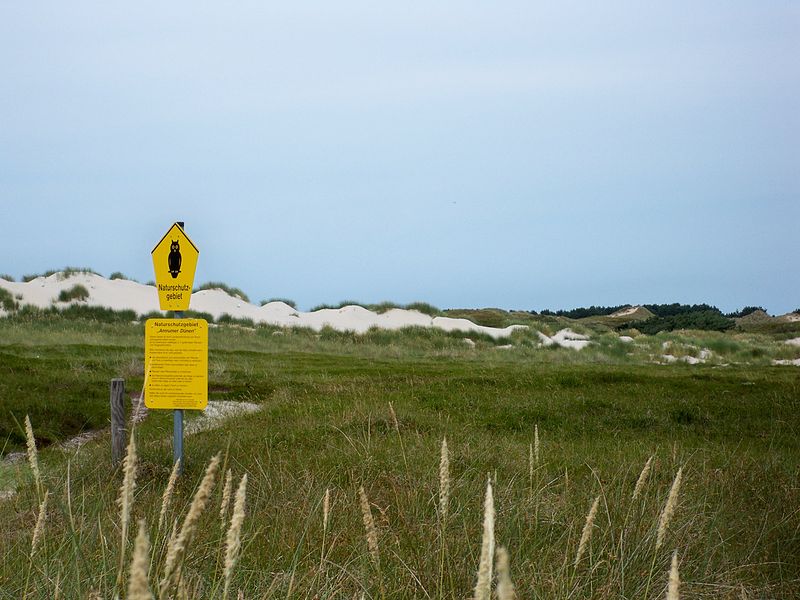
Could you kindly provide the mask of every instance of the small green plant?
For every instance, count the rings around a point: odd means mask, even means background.
[[[63,290],[59,293],[58,300],[60,302],[84,301],[89,298],[89,292],[86,287],[80,284],[77,284],[68,289]]]
[[[0,279],[2,279],[10,282],[14,282],[15,280],[13,276],[8,274],[0,274]]]
[[[285,298],[275,297],[277,298],[272,298],[260,301],[260,305],[263,306],[272,302],[282,302],[286,304],[295,309],[297,308],[296,302],[293,300]]]
[[[223,282],[215,282],[211,281],[202,284],[193,290],[195,292],[204,290],[219,289],[225,292],[232,297],[237,297],[246,302],[250,301],[248,296],[240,289],[235,287],[230,286]]]
[[[114,271],[116,272],[111,273],[110,278],[111,280],[122,279],[130,279],[121,272],[119,271]]]

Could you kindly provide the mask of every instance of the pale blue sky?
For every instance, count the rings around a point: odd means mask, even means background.
[[[793,2],[730,2],[644,2],[423,2],[219,3],[205,2],[3,2],[0,10],[0,271],[17,276],[70,264],[152,280],[149,252],[174,220],[183,220],[201,252],[196,281],[222,280],[245,290],[254,301],[275,296],[293,297],[302,307],[345,299],[431,302],[442,307],[566,308],[583,305],[658,302],[710,302],[726,310],[757,303],[778,314],[800,307],[800,67],[800,4]]]

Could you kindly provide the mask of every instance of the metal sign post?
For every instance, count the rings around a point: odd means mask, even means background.
[[[173,414],[173,465],[178,461],[178,474],[182,475],[184,470],[183,447],[184,415],[183,409],[174,409]],[[183,311],[177,311],[173,314],[175,319],[182,319],[184,315]],[[184,223],[179,221],[179,225],[183,228]]]

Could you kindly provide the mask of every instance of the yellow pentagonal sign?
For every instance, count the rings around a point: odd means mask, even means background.
[[[181,311],[188,310],[199,251],[178,223],[175,223],[151,252],[161,310]]]

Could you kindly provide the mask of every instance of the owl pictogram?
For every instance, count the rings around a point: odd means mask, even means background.
[[[180,271],[182,260],[180,252],[179,241],[175,240],[171,240],[170,251],[168,258],[168,263],[169,271],[172,277],[176,279]]]

